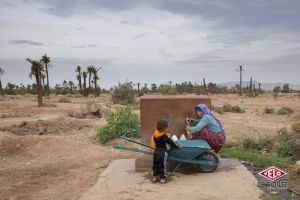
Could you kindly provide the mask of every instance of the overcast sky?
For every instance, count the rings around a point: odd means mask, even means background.
[[[2,77],[4,83],[33,83],[28,77],[30,66],[26,58],[37,59],[46,53],[51,59],[50,84],[60,83],[64,80],[70,80],[75,81],[75,69],[78,64],[84,68],[88,65],[94,65],[102,68],[100,76],[100,85],[107,88],[120,82],[127,81],[153,83],[180,82],[184,81],[199,82],[205,77],[207,81],[217,82],[238,81],[240,76],[236,70],[241,65],[245,67],[244,77],[248,80],[251,76],[255,80],[262,82],[284,82],[299,84],[300,64],[300,0],[254,0],[248,1],[232,0],[86,0],[0,0],[0,64],[7,73]]]

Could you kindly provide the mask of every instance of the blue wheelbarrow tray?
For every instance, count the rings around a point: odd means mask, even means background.
[[[180,146],[180,149],[172,148],[171,149],[168,156],[168,160],[176,161],[180,165],[177,165],[174,171],[180,167],[184,163],[193,164],[197,165],[202,172],[211,172],[215,170],[219,165],[219,161],[218,157],[211,149],[211,148],[207,142],[203,140],[180,140],[177,142]],[[148,155],[153,155],[153,153],[145,150],[118,145],[112,146],[119,149],[141,153]],[[153,147],[141,142],[122,136],[121,138],[129,141],[149,148],[154,149]]]

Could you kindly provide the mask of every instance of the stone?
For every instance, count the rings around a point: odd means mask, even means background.
[[[59,96],[59,98],[58,102],[61,103],[71,103],[71,99],[65,96]]]

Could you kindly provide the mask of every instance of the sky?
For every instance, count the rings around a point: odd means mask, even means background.
[[[239,81],[239,74],[237,70],[241,64],[244,68],[244,80],[249,80],[251,76],[255,81],[264,82],[284,82],[294,84],[300,84],[300,22],[299,18],[300,6],[300,0],[253,0],[249,1],[231,0],[79,0],[0,0],[0,65],[6,72],[1,78],[5,86],[7,82],[30,84],[35,81],[28,78],[30,65],[25,58],[38,59],[46,53],[51,58],[50,79],[50,85],[61,84],[64,80],[76,82],[75,68],[78,64],[84,69],[89,65],[101,67],[100,76],[100,87],[108,88],[120,82],[131,81],[151,84],[155,83],[180,82],[188,81],[200,83],[204,77],[207,82],[220,82]]]

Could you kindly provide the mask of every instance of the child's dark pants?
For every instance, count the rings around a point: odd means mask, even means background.
[[[158,176],[162,179],[165,179],[167,175],[167,161],[168,153],[166,151],[160,150],[155,150],[153,158],[153,176]]]

